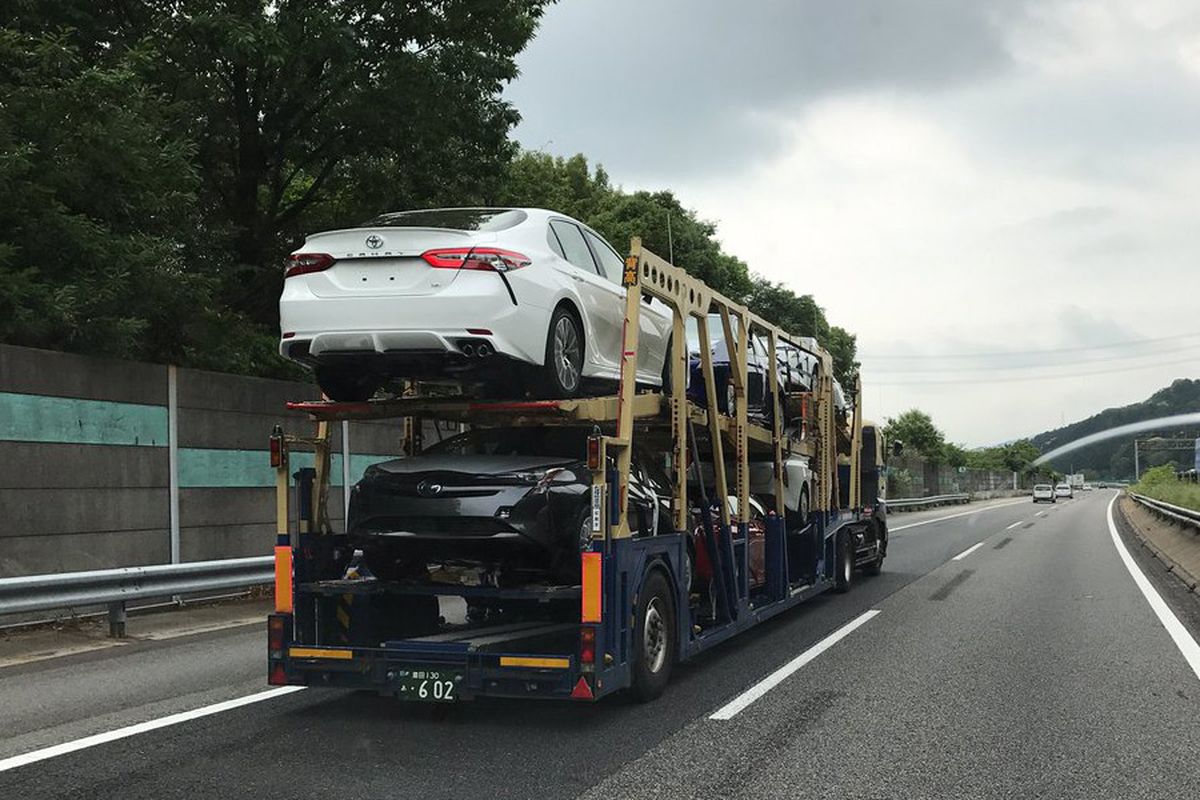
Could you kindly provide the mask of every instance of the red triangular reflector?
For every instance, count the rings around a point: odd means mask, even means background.
[[[593,693],[585,678],[581,676],[574,688],[571,694],[571,698],[576,699],[585,699],[590,700],[594,699]]]

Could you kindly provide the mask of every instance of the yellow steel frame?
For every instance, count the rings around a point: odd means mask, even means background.
[[[318,424],[316,437],[302,441],[314,447],[317,476],[313,499],[316,534],[330,531],[327,509],[330,456],[330,420],[405,417],[408,440],[418,419],[426,417],[509,424],[616,422],[615,434],[601,437],[599,464],[592,477],[601,499],[601,523],[593,538],[629,537],[627,488],[635,421],[659,420],[665,402],[672,439],[671,458],[674,477],[672,514],[676,530],[687,530],[690,524],[687,496],[688,437],[691,423],[705,424],[710,441],[715,497],[730,496],[725,447],[732,448],[738,517],[732,520],[728,502],[718,504],[723,525],[749,519],[749,443],[769,446],[774,462],[774,512],[784,514],[783,461],[789,451],[811,456],[815,482],[811,507],[826,512],[838,498],[837,435],[832,396],[832,357],[821,348],[802,348],[819,358],[819,382],[812,393],[816,420],[812,440],[793,441],[784,434],[784,403],[778,392],[778,343],[795,338],[651,252],[635,237],[632,241],[623,276],[626,294],[618,395],[549,402],[478,403],[458,398],[407,398],[346,406],[313,404],[301,405]],[[659,299],[672,309],[670,387],[662,393],[637,393],[636,367],[643,294]],[[770,359],[769,384],[774,406],[771,428],[749,423],[747,412],[747,356],[752,335],[764,337]],[[712,313],[718,314],[730,354],[730,376],[735,402],[732,418],[719,414],[709,326]],[[689,354],[685,345],[687,318],[696,320],[707,408],[697,408],[686,399]],[[858,450],[861,442],[861,393],[856,385],[852,436],[851,505],[859,506]],[[277,510],[280,532],[287,532],[287,467],[277,480]],[[609,487],[607,457],[615,457],[617,486]],[[611,506],[616,508],[616,519],[609,520]],[[609,492],[618,492],[615,505]]]

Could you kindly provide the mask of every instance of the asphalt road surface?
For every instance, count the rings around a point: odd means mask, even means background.
[[[1148,593],[1140,589],[1110,533],[1107,510],[1113,491],[1094,491],[1051,507],[1022,501],[897,516],[883,576],[858,579],[851,593],[818,598],[678,668],[664,697],[643,706],[619,697],[595,705],[490,701],[436,707],[395,702],[369,695],[325,690],[292,691],[228,709],[218,704],[264,692],[264,628],[251,627],[70,656],[0,670],[0,796],[18,798],[357,798],[572,797],[1169,798],[1193,796],[1200,788],[1200,659],[1192,639],[1200,628],[1200,605],[1133,546],[1131,560],[1150,578]],[[1152,605],[1157,599],[1182,625],[1172,635]],[[153,729],[108,741],[110,732],[145,721]],[[102,743],[75,750],[69,743],[96,736]],[[175,713],[181,721],[154,728]]]

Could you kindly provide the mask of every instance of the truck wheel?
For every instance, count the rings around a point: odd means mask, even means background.
[[[661,695],[667,685],[676,655],[676,632],[674,600],[667,580],[661,572],[655,570],[647,578],[639,594],[636,613],[634,643],[636,654],[633,670],[633,689],[638,699],[644,702],[654,699]]]
[[[849,591],[852,583],[854,563],[854,548],[849,535],[844,531],[838,533],[836,564],[835,590],[839,593],[845,593]]]
[[[876,554],[874,559],[868,564],[863,567],[863,573],[868,576],[877,576],[881,573],[885,555],[885,551],[886,539],[881,536],[877,528],[873,528],[876,544]]]

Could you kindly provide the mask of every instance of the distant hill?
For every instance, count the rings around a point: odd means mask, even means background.
[[[1183,413],[1200,411],[1200,380],[1177,379],[1171,385],[1156,392],[1145,401],[1103,411],[1084,420],[1033,436],[1032,441],[1043,453],[1087,435],[1125,424]],[[1073,465],[1076,471],[1084,471],[1089,478],[1119,479],[1133,477],[1133,449],[1132,438],[1098,443],[1054,460],[1053,467],[1064,473]],[[1141,453],[1142,469],[1173,461],[1179,469],[1193,466],[1193,451],[1147,452],[1144,446]],[[1139,439],[1151,436],[1193,438],[1200,436],[1200,428],[1187,428],[1140,434]]]

